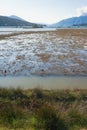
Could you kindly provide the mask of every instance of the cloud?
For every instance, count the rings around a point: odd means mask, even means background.
[[[77,16],[87,16],[87,6],[84,7],[80,8],[79,8],[76,10],[77,14]]]

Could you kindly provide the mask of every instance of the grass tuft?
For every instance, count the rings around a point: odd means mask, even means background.
[[[39,88],[34,89],[30,90],[12,89],[0,88],[0,130],[9,129],[15,129],[19,130],[23,129],[34,130],[78,130],[87,129],[87,90],[43,90]]]

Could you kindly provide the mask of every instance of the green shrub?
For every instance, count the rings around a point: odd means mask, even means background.
[[[57,116],[57,114],[53,108],[51,107],[46,106],[45,108],[45,106],[43,107],[39,110],[38,111],[37,115],[38,119],[37,117],[39,125],[38,123],[37,126],[39,128],[44,128],[44,130],[67,130],[67,128],[64,121],[59,114]]]
[[[75,109],[71,109],[68,113],[69,121],[68,121],[70,126],[76,126],[87,127],[87,116],[85,115],[80,111],[74,108]]]
[[[1,88],[0,91],[0,98],[13,100],[18,99],[27,98],[27,97],[24,93],[23,95],[23,90],[19,89],[20,88],[16,89],[9,89]]]
[[[32,93],[32,96],[38,99],[42,99],[44,96],[43,90],[39,88],[35,88]]]
[[[3,125],[4,124],[12,125],[13,121],[17,119],[21,119],[25,117],[25,116],[22,109],[17,107],[15,104],[15,106],[12,104],[8,102],[7,103],[3,103],[0,109],[0,121]]]

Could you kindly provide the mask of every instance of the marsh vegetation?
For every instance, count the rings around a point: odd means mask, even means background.
[[[83,128],[86,130],[87,128],[87,90],[82,90],[78,89],[72,90],[43,90],[39,88],[25,90],[19,89],[12,89],[0,88],[0,130],[82,130]]]
[[[74,75],[81,76],[87,76],[87,29],[58,29],[60,30],[56,30],[44,31],[45,30],[39,31],[29,31],[23,32],[25,31],[17,32],[13,32],[9,34],[1,34],[0,37],[0,76],[26,76],[39,75],[37,76],[45,75],[43,76],[52,75],[59,75],[66,76],[71,75],[76,76]]]

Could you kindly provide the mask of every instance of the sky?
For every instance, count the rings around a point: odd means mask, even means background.
[[[30,22],[39,23],[43,23],[50,24],[55,23],[63,19],[71,17],[83,15],[87,15],[87,0],[0,0],[0,15],[8,16],[12,15],[16,15]]]

